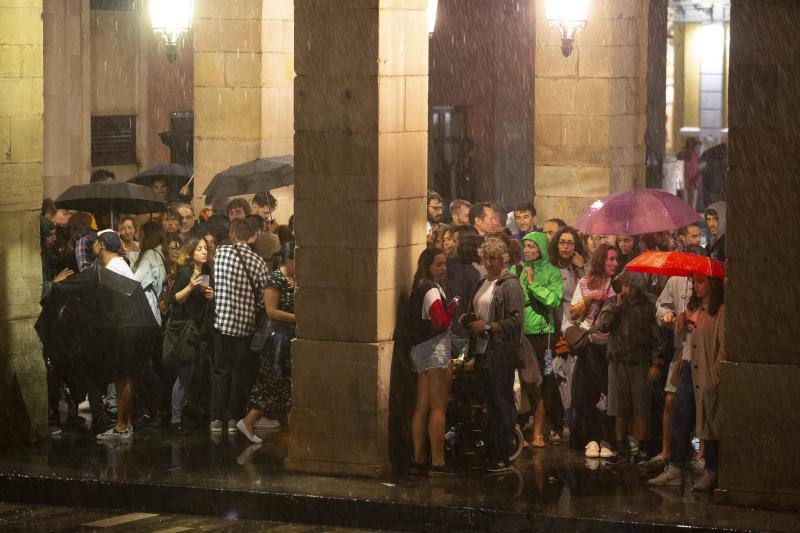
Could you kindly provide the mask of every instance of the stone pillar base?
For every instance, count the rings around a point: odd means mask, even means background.
[[[288,469],[323,474],[369,476],[379,476],[389,471],[388,436],[388,396],[393,342],[371,343],[357,343],[296,339],[292,344],[292,409],[290,415],[290,436],[288,444],[288,457],[285,464]]]

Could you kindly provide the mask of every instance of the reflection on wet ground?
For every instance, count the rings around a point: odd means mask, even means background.
[[[714,505],[710,494],[694,494],[685,487],[649,488],[637,466],[623,460],[615,464],[586,459],[565,445],[525,450],[510,474],[490,477],[473,470],[460,478],[438,479],[398,476],[375,480],[302,475],[287,472],[282,468],[288,434],[277,431],[260,433],[266,442],[254,446],[237,433],[213,435],[202,429],[181,434],[159,429],[139,430],[132,443],[98,444],[91,435],[67,432],[47,443],[0,452],[0,492],[6,499],[39,501],[30,484],[35,482],[47,484],[46,504],[110,506],[115,502],[102,503],[58,500],[70,490],[68,482],[79,484],[83,491],[98,481],[104,494],[123,486],[126,494],[115,501],[127,509],[205,514],[234,513],[244,517],[288,521],[303,521],[362,527],[392,527],[397,528],[440,527],[457,519],[462,527],[479,527],[505,519],[515,525],[549,523],[558,529],[585,522],[589,529],[615,529],[614,523],[647,527],[687,525],[703,529],[793,531],[800,530],[800,515],[751,510]],[[282,497],[281,510],[244,503],[258,497]],[[173,510],[166,499],[167,489],[187,497]],[[226,504],[213,504],[211,499],[225,497]],[[394,516],[403,516],[406,523],[394,523]],[[382,516],[369,516],[378,509]]]

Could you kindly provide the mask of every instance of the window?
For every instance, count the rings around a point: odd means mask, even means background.
[[[136,164],[136,116],[111,116],[91,117],[91,160],[92,166],[102,166]]]

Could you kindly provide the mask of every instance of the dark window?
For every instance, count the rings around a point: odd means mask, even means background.
[[[133,0],[91,0],[90,6],[92,10],[104,10],[125,11],[129,11],[133,9]],[[164,2],[168,0],[160,0]]]
[[[91,158],[92,166],[99,166],[136,164],[136,116],[103,116],[91,118]]]

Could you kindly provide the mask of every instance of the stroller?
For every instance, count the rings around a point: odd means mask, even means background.
[[[454,370],[452,391],[448,403],[446,415],[445,449],[454,463],[466,467],[472,464],[477,466],[485,455],[485,438],[487,427],[487,412],[484,389],[474,368],[474,360],[464,365],[457,365]],[[514,451],[510,458],[511,462],[520,456],[524,446],[523,433],[517,424],[514,432],[512,447]]]

